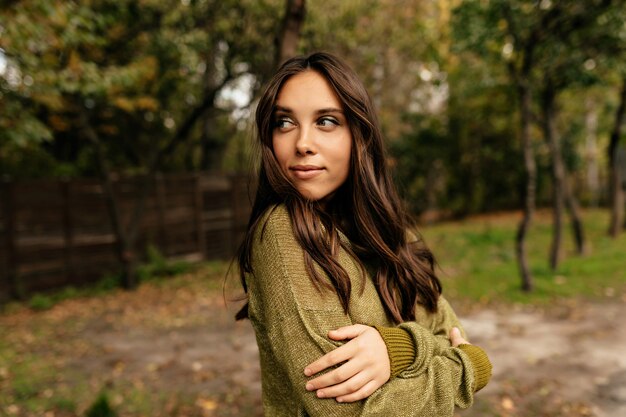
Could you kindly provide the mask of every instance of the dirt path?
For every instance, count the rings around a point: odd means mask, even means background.
[[[464,318],[463,322],[474,342],[483,346],[488,351],[494,366],[494,374],[491,383],[479,394],[476,408],[462,413],[463,416],[479,416],[485,403],[501,415],[529,416],[586,416],[611,417],[626,416],[626,303],[615,302],[606,304],[563,305],[548,312],[523,310],[485,310]]]
[[[88,387],[94,397],[102,385],[125,390],[131,387],[135,396],[140,392],[148,391],[154,408],[142,413],[125,410],[123,405],[133,397],[120,394],[112,400],[126,415],[223,417],[228,416],[261,416],[260,376],[255,338],[249,323],[233,323],[233,310],[227,310],[216,291],[199,291],[197,287],[165,288],[146,286],[134,293],[116,293],[100,298],[67,301],[46,312],[34,313],[27,310],[0,316],[0,336],[20,354],[36,352],[58,368],[58,386]],[[463,417],[486,416],[586,416],[609,417],[626,416],[626,300],[615,299],[605,303],[562,304],[548,311],[536,309],[506,307],[481,309],[462,315],[462,320],[473,342],[486,348],[494,365],[494,375],[490,385],[477,395],[475,406],[458,414]],[[32,416],[42,414],[28,412],[17,399],[14,405],[0,402],[0,415]],[[0,388],[11,387],[12,364],[0,364]],[[87,405],[79,402],[77,412],[57,415],[81,415]],[[49,390],[35,395],[55,395],[55,391]]]

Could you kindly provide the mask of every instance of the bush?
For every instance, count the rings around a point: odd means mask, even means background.
[[[106,393],[101,393],[91,406],[87,410],[84,417],[117,417],[117,414],[114,410],[109,404],[108,398]]]
[[[146,254],[147,262],[137,268],[137,273],[140,281],[144,281],[159,277],[177,275],[188,271],[190,267],[189,263],[181,261],[176,262],[168,261],[162,253],[154,245],[149,245]]]
[[[55,304],[55,300],[50,296],[42,294],[37,293],[31,297],[29,301],[29,306],[34,310],[46,310],[51,308]]]

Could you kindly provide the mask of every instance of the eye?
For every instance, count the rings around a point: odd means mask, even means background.
[[[281,130],[287,130],[296,125],[295,124],[290,118],[283,116],[279,117],[277,117],[274,121],[273,127],[276,129]]]
[[[317,122],[318,125],[324,128],[332,128],[339,125],[339,121],[336,119],[332,117],[321,117]]]

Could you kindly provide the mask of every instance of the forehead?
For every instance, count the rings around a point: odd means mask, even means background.
[[[280,90],[276,101],[276,105],[296,110],[327,108],[333,107],[338,108],[342,108],[341,102],[330,85],[326,78],[316,71],[312,70],[307,70],[291,77],[284,83]]]

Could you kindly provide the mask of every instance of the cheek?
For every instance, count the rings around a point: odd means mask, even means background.
[[[350,169],[351,155],[352,144],[352,140],[350,137],[343,146],[338,155],[342,169],[341,170],[345,179],[348,175]]]
[[[278,139],[273,138],[273,153],[280,166],[283,167],[286,163],[288,152],[287,146],[285,146],[287,141],[276,140]]]

